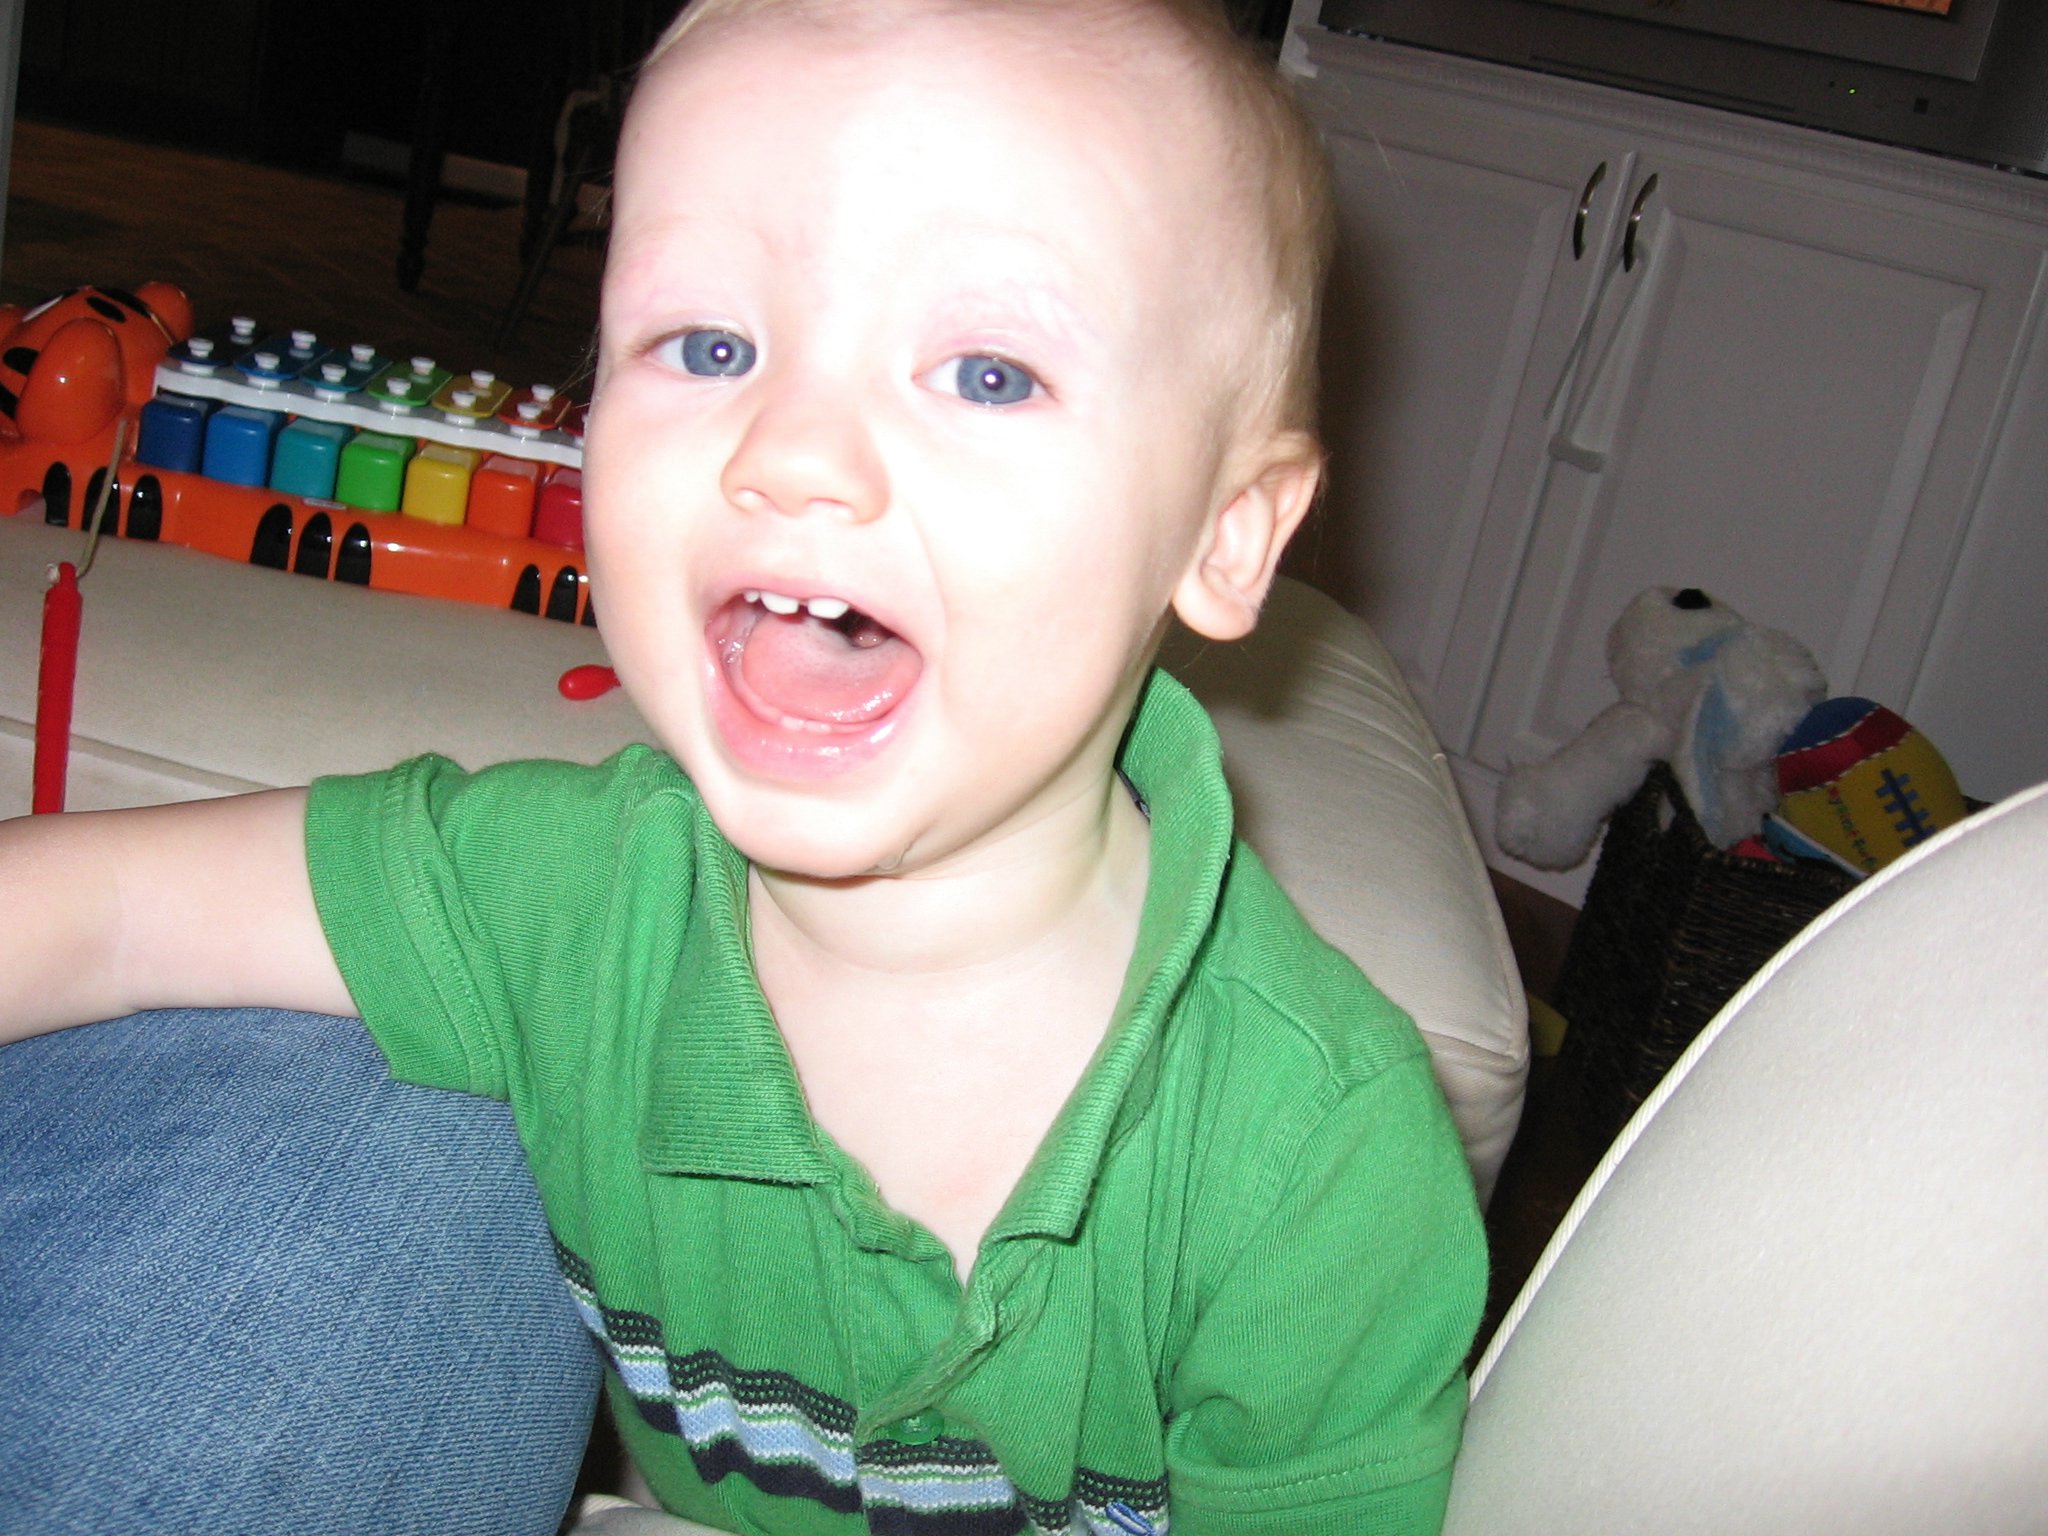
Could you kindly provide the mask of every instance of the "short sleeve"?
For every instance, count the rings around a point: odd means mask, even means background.
[[[656,754],[630,749],[596,769],[556,763],[512,763],[470,774],[444,758],[426,755],[377,774],[317,779],[310,791],[306,827],[307,855],[316,907],[344,982],[395,1076],[407,1081],[514,1099],[535,1041],[535,1025],[587,1006],[591,979],[616,896],[619,844]]]
[[[1440,1529],[1465,1409],[1464,1364],[1484,1305],[1486,1249],[1470,1175],[1424,1055],[1389,1068],[1345,1093],[1305,1140],[1283,1191],[1202,1307],[1168,1384],[1170,1513],[1175,1536],[1406,1536]]]

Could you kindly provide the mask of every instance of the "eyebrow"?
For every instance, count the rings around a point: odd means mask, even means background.
[[[1034,232],[998,224],[960,226],[946,232],[947,268],[974,264],[977,246],[1001,252],[998,274],[983,281],[970,277],[945,287],[924,318],[944,328],[987,329],[1009,327],[1071,349],[1104,344],[1104,326],[1080,296],[1093,292],[1082,267],[1053,240]],[[714,236],[722,243],[740,239],[772,246],[773,240],[757,228],[734,229],[692,211],[669,210],[635,223],[625,239],[615,240],[607,257],[605,289],[611,290],[616,271],[636,272],[640,283],[658,292],[673,286],[681,275],[673,259],[676,243]],[[1029,254],[1020,273],[1016,256],[1020,246]]]
[[[1063,297],[1021,282],[1000,287],[968,288],[946,297],[935,306],[933,318],[942,329],[1014,329],[1029,335],[1043,336],[1056,343],[1075,344],[1100,341],[1102,328]]]
[[[940,300],[935,310],[940,323],[967,325],[1010,324],[1069,341],[1100,341],[1102,332],[1098,316],[1074,296],[1092,292],[1077,264],[1053,242],[1043,237],[1002,227],[960,229],[952,235],[972,256],[972,246],[985,242],[1013,251],[1021,241],[1033,251],[1033,268],[1021,274],[1009,273],[986,283],[966,282]]]

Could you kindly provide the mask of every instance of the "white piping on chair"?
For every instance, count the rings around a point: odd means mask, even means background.
[[[2020,792],[1950,827],[1881,870],[1830,907],[1782,948],[1728,1001],[1688,1047],[1623,1128],[1568,1209],[1515,1300],[1503,1316],[1471,1376],[1469,1392],[1475,1398],[1576,1231],[1612,1175],[1665,1103],[1678,1090],[1697,1062],[1757,993],[1798,953],[1877,890],[1950,843],[1988,830],[1999,818],[2035,800],[2048,798],[2048,781]]]

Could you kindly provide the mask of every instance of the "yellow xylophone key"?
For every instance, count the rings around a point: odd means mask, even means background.
[[[479,451],[426,441],[407,466],[402,512],[423,520],[446,525],[460,525],[464,521],[472,477],[484,455]]]

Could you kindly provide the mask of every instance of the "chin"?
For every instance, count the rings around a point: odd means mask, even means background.
[[[901,873],[912,858],[913,837],[897,828],[897,819],[876,805],[842,797],[738,782],[716,771],[697,787],[718,830],[751,864],[777,874],[819,881],[849,881]]]
[[[907,849],[878,849],[868,838],[855,843],[847,839],[824,836],[809,838],[785,828],[758,838],[726,835],[752,866],[782,877],[825,884],[848,883],[892,877],[906,872],[911,856]]]

